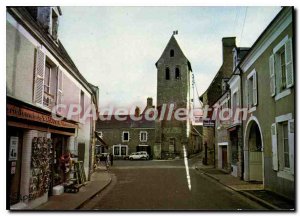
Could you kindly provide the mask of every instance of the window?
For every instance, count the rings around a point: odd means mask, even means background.
[[[282,131],[283,137],[282,136],[283,140],[283,149],[284,163],[284,167],[286,168],[290,168],[289,150],[289,146],[288,131],[288,122],[284,122],[283,124],[282,122],[282,127],[283,133]]]
[[[34,77],[34,94],[33,99],[34,103],[45,108],[50,109],[56,104],[60,104],[62,101],[62,84],[63,74],[59,67],[58,67],[48,58],[46,56],[43,50],[39,47],[37,47],[36,52],[35,66]]]
[[[292,119],[292,113],[291,113],[275,117],[276,123],[271,124],[272,146],[272,154],[273,170],[278,171],[277,176],[291,180],[294,180],[293,173],[294,175],[294,136],[295,138],[294,129],[294,119]]]
[[[177,67],[176,66],[175,73],[175,79],[180,79],[180,69]]]
[[[113,154],[117,156],[121,155],[120,154],[120,147],[118,146],[114,146],[113,150]]]
[[[122,141],[124,142],[128,142],[130,138],[129,132],[128,131],[124,131],[122,135]]]
[[[170,80],[170,71],[168,67],[165,69],[165,76],[166,80]]]
[[[246,85],[246,89],[247,95],[246,93],[247,99],[247,104],[249,109],[256,106],[257,104],[257,84],[256,71],[254,70],[247,76]]]
[[[170,51],[170,57],[174,57],[174,50],[172,48]]]
[[[141,131],[140,134],[140,141],[142,142],[146,142],[147,141],[147,137],[148,135],[146,131]]]
[[[51,64],[46,61],[45,67],[44,78],[44,83],[43,87],[44,91],[43,98],[43,106],[50,108],[55,105],[55,100],[56,82],[56,68],[52,67]]]
[[[273,53],[269,58],[270,81],[270,92],[272,97],[276,95],[275,99],[277,100],[289,94],[283,92],[286,92],[288,88],[292,87],[294,83],[293,65],[292,44],[292,38],[288,38],[288,36],[287,36],[273,49]]]

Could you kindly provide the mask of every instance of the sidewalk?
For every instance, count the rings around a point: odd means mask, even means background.
[[[109,173],[103,168],[101,167],[102,168],[97,168],[97,170],[92,174],[91,179],[86,185],[81,187],[78,193],[64,193],[60,195],[56,196],[51,196],[48,201],[48,202],[44,204],[34,209],[37,210],[73,210],[77,209],[81,206],[87,201],[94,197],[97,194],[104,189],[109,185],[111,181],[111,177]]]
[[[221,184],[235,191],[236,191],[250,199],[257,202],[265,207],[269,209],[276,210],[291,210],[295,208],[295,206],[293,202],[270,191],[264,190],[263,184],[253,183],[243,181],[238,178],[231,175],[219,169],[214,168],[212,165],[204,166],[200,160],[199,162],[195,164],[195,169],[200,171],[207,176],[217,181]]]

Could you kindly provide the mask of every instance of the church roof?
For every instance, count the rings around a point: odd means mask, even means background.
[[[174,33],[171,37],[164,50],[158,61],[155,64],[157,68],[157,66],[158,62],[169,49],[172,45],[173,43],[173,46],[177,47],[177,48],[182,54],[182,55],[186,58],[189,70],[192,71],[191,63],[190,62],[184,54],[180,46],[179,45],[178,41],[177,41],[175,36]]]

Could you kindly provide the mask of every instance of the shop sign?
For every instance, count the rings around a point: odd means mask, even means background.
[[[14,136],[10,137],[9,155],[9,161],[15,161],[17,160],[18,148],[18,137],[12,137]]]
[[[215,121],[211,120],[204,120],[203,123],[203,127],[214,127],[215,125]]]
[[[51,115],[48,115],[36,112],[26,108],[16,106],[11,104],[7,104],[7,116],[10,116],[22,119],[38,122],[52,125],[52,126],[68,128],[76,128],[76,125],[65,121],[57,120],[53,119]]]

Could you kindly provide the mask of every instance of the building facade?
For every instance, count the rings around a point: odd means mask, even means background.
[[[69,153],[77,160],[83,161],[85,176],[90,176],[93,159],[91,152],[93,152],[95,138],[93,134],[95,127],[95,121],[89,117],[85,122],[82,117],[91,104],[97,109],[98,103],[98,88],[88,83],[78,70],[61,43],[57,33],[59,20],[62,14],[60,7],[8,7],[6,17],[6,57],[7,119],[7,161],[8,191],[9,197],[8,208],[15,209],[31,209],[47,201],[52,194],[53,187],[63,184],[66,180],[65,172],[60,163],[62,156]],[[83,108],[81,113],[67,118],[68,110],[74,104]],[[52,112],[61,119],[57,120],[52,118]],[[59,109],[52,110],[57,105],[64,105]]]
[[[293,27],[294,23],[293,21],[294,11],[293,7],[284,7],[255,42],[250,51],[241,62],[238,69],[241,73],[243,104],[248,110],[248,115],[247,119],[243,125],[244,157],[244,179],[248,181],[261,181],[266,189],[271,190],[288,198],[294,199],[295,191],[294,169],[295,163],[294,154],[294,143],[295,135],[294,130],[295,108],[295,89],[294,85],[295,73],[293,59],[295,55],[293,47],[295,40]]]
[[[101,116],[97,122],[96,127],[96,131],[100,138],[96,143],[97,151],[96,153],[98,154],[106,152],[112,153],[114,159],[122,159],[134,152],[141,151],[147,151],[151,159],[153,156],[153,148],[155,140],[155,119],[148,119],[144,116],[149,108],[154,108],[152,98],[148,98],[146,107],[143,112],[139,113],[141,112],[137,106],[134,116],[128,115],[119,116],[120,119],[114,115],[110,116]]]
[[[203,107],[207,106],[211,108],[224,93],[226,90],[226,82],[232,74],[232,64],[233,54],[232,50],[236,47],[235,37],[226,37],[222,39],[222,54],[223,58],[221,67],[215,76],[213,80],[205,92],[201,95],[200,99],[203,103]],[[215,125],[210,126],[205,123],[205,119],[202,120],[204,121],[203,128],[203,153],[204,163],[212,165],[215,164],[215,158],[218,154],[215,151],[215,144],[216,140],[215,131]],[[211,118],[213,113],[214,112],[208,112],[206,117]]]

